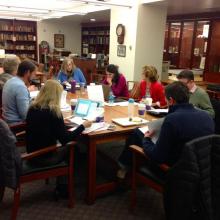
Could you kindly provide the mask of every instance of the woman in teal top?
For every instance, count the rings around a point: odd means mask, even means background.
[[[68,58],[66,58],[63,62],[61,68],[61,69],[58,75],[58,79],[61,83],[62,84],[66,84],[66,83],[71,81],[74,80],[78,83],[85,83],[86,85],[86,80],[82,72],[79,68],[77,68],[72,59]]]

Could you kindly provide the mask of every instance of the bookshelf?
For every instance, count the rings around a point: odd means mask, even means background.
[[[21,59],[28,58],[35,60],[37,60],[37,27],[36,22],[32,21],[15,20],[5,19],[0,19],[0,48],[6,50],[4,51],[8,54],[15,54],[21,58]]]
[[[86,56],[90,53],[94,53],[96,54],[101,53],[106,55],[109,54],[109,50],[110,30],[110,25],[107,21],[106,23],[83,23],[82,26],[81,30],[82,34],[82,41],[81,52],[82,56]]]

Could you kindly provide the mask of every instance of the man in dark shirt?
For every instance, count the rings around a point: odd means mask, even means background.
[[[179,82],[175,82],[165,87],[165,94],[169,108],[169,112],[167,116],[166,116],[162,125],[160,135],[155,145],[150,138],[153,136],[153,131],[148,132],[144,134],[138,129],[135,129],[134,133],[129,138],[126,142],[126,146],[119,159],[120,164],[122,168],[118,172],[117,176],[120,178],[124,178],[126,173],[127,168],[131,163],[132,154],[128,147],[131,145],[136,145],[141,146],[148,157],[152,160],[157,163],[165,163],[171,166],[177,162],[179,158],[185,143],[196,138],[212,134],[214,133],[214,123],[212,118],[204,111],[194,108],[192,104],[189,104],[189,92],[187,87],[183,83]]]

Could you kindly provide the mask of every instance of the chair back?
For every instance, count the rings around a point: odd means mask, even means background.
[[[136,81],[129,81],[127,82],[129,93],[129,97],[135,99],[139,99],[140,95],[140,83]]]
[[[219,185],[220,175],[219,171],[220,167],[220,135],[210,135],[203,137],[197,138],[187,143],[184,148],[180,159],[169,171],[166,178],[166,183],[164,187],[164,203],[167,219],[172,220],[176,219],[181,220],[189,219],[189,215],[193,219],[214,219],[213,214],[219,217],[215,219],[220,219],[220,212],[219,208],[220,200],[220,189]]]

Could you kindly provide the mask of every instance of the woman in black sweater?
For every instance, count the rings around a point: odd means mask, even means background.
[[[78,127],[73,131],[68,131],[65,126],[63,117],[60,108],[60,104],[61,96],[63,89],[61,85],[57,81],[53,80],[48,80],[42,88],[39,93],[35,100],[30,107],[28,111],[26,120],[27,124],[26,137],[27,135],[27,152],[30,153],[35,151],[52,145],[56,145],[59,141],[63,147],[61,147],[59,151],[40,156],[31,160],[30,163],[35,166],[43,166],[54,165],[68,159],[68,147],[65,145],[69,142],[77,139],[84,129],[91,126],[91,121],[86,121]]]

